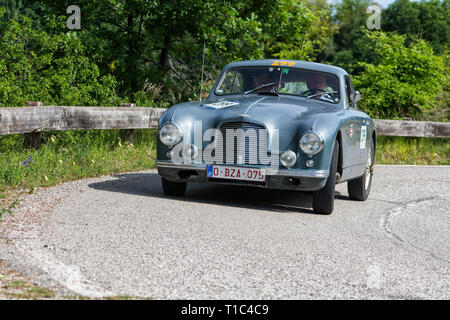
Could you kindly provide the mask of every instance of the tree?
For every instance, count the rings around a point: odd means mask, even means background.
[[[8,20],[20,14],[38,20],[39,15],[42,8],[39,4],[33,1],[29,0],[0,0],[0,7],[2,7],[6,10],[2,18]]]
[[[422,38],[430,42],[435,52],[442,54],[449,45],[450,39],[450,0],[431,0],[418,2],[406,0],[397,0],[382,12],[382,29],[386,31],[395,31],[401,34],[405,34],[412,38]]]
[[[373,117],[380,118],[396,118],[409,117],[417,119],[422,117],[425,112],[436,107],[435,101],[438,95],[442,92],[444,83],[448,83],[448,79],[444,72],[444,62],[442,57],[434,55],[431,47],[425,40],[416,40],[407,45],[406,36],[378,31],[364,32],[368,43],[374,43],[373,50],[377,59],[376,63],[359,62],[364,72],[354,78],[354,84],[356,89],[361,91],[363,96],[359,106]]]
[[[327,49],[327,53],[324,55],[327,60],[333,64],[341,67],[352,73],[356,73],[359,71],[356,64],[357,61],[374,59],[370,49],[368,52],[364,36],[364,32],[367,28],[366,24],[370,14],[367,11],[368,6],[375,3],[369,0],[343,0],[334,7],[333,23],[337,25],[338,31],[334,36],[333,41]]]
[[[118,103],[114,89],[117,81],[111,75],[101,76],[97,65],[90,60],[85,54],[85,49],[77,35],[72,32],[54,34],[36,30],[33,26],[31,19],[20,15],[9,20],[3,19],[6,10],[0,7],[0,106],[23,106],[27,100],[43,101],[45,104],[68,105],[109,105]],[[51,24],[50,29],[60,28],[66,21],[48,20],[47,23]]]
[[[77,33],[104,74],[113,73],[120,81],[120,93],[129,96],[151,94],[147,89],[158,85],[162,99],[175,102],[196,97],[200,80],[203,46],[206,45],[206,71],[210,78],[227,63],[235,60],[279,57],[312,60],[328,40],[330,32],[330,23],[324,15],[314,15],[311,9],[306,5],[307,0],[226,0],[222,1],[184,0],[161,1],[157,0],[81,0],[77,1],[82,13],[82,30]],[[63,14],[71,1],[40,0],[51,14]]]

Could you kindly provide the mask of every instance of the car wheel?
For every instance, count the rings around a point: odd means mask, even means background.
[[[339,146],[339,142],[336,140],[334,145],[329,174],[326,184],[323,189],[313,192],[313,209],[314,213],[321,214],[331,214],[333,210],[334,206],[335,191],[336,179],[337,166],[338,162]]]
[[[371,138],[369,150],[366,162],[366,169],[364,174],[360,177],[356,179],[348,181],[347,186],[348,191],[350,199],[360,201],[364,201],[368,198],[370,191],[373,173],[374,157],[375,156],[374,151],[374,146],[373,141]]]
[[[165,194],[169,196],[176,196],[180,197],[185,195],[187,183],[185,182],[176,182],[170,181],[164,178],[160,178],[162,179],[162,187]]]

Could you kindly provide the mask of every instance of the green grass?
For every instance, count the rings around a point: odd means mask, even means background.
[[[400,137],[395,137],[379,136],[377,139],[377,147],[375,163],[378,164],[404,164],[427,165],[450,165],[450,139],[446,138],[422,138]]]
[[[40,299],[44,299],[53,298],[54,294],[51,290],[32,284],[27,281],[21,280],[12,280],[7,283],[0,288],[0,294],[1,294],[9,298],[16,299],[34,299],[32,300]]]
[[[24,135],[10,135],[0,136],[0,209],[3,208],[0,214],[11,211],[5,205],[8,199],[8,207],[12,204],[11,196],[16,195],[20,192],[29,192],[38,187],[52,186],[62,182],[85,178],[130,171],[144,170],[154,167],[154,160],[156,152],[156,133],[154,129],[140,129],[135,131],[134,145],[123,141],[119,130],[88,130],[52,132],[43,133],[44,141],[39,151],[23,149]],[[26,166],[20,163],[28,159],[32,159]]]

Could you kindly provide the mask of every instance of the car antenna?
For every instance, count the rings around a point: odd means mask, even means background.
[[[203,81],[204,71],[205,55],[205,49],[206,49],[205,45],[205,41],[204,40],[203,53],[202,64],[201,81],[200,91],[199,102],[203,101],[202,100],[202,91]]]

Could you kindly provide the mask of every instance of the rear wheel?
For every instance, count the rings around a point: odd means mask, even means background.
[[[185,195],[187,184],[186,182],[175,182],[168,180],[164,178],[160,178],[162,179],[162,187],[165,194],[169,196],[178,196],[180,197]]]
[[[338,160],[339,150],[339,143],[337,139],[334,145],[329,174],[326,184],[323,189],[313,192],[313,209],[314,213],[321,214],[331,214],[334,208],[335,189],[336,181],[336,176]]]
[[[373,173],[374,157],[374,146],[372,138],[369,145],[368,155],[366,162],[366,169],[363,175],[356,179],[348,181],[347,186],[348,191],[350,199],[360,201],[364,201],[368,198],[370,191]]]

